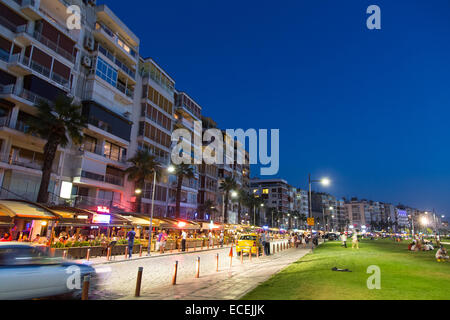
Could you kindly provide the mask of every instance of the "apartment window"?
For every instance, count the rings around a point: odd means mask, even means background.
[[[116,145],[109,142],[105,142],[104,149],[104,156],[114,161],[120,161],[122,158],[122,154],[124,154],[126,149],[122,148],[121,147]]]
[[[117,83],[117,72],[112,66],[102,59],[102,58],[98,57],[97,60],[97,67],[96,72],[97,76],[98,76],[113,86],[116,87]]]
[[[263,189],[263,194],[269,194],[269,189]]]
[[[97,144],[97,139],[88,135],[84,135],[84,150],[90,152],[95,153],[96,148]]]

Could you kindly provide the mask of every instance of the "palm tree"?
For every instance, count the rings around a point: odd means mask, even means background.
[[[216,209],[214,202],[208,199],[202,204],[198,207],[198,208],[200,215],[201,220],[205,220],[205,213],[209,212],[212,213],[219,211]]]
[[[155,156],[151,154],[147,151],[139,150],[134,157],[128,160],[132,165],[125,172],[128,176],[128,181],[134,181],[136,189],[140,189],[144,191],[145,185],[146,180],[153,180],[154,176],[154,173],[156,173],[156,180],[159,181],[161,174],[162,169],[160,165],[157,161]],[[136,193],[136,211],[139,212],[141,211],[142,197],[142,192]]]
[[[37,203],[47,203],[49,195],[48,189],[50,182],[53,164],[58,147],[66,147],[70,140],[75,144],[81,144],[83,137],[83,129],[87,127],[87,121],[82,115],[82,109],[80,105],[73,104],[73,99],[66,96],[61,95],[56,98],[54,103],[42,100],[35,105],[38,110],[38,117],[31,117],[26,120],[26,123],[29,127],[29,133],[37,135],[47,141],[44,147],[44,159],[42,167],[42,177],[37,199]]]
[[[175,217],[176,219],[180,218],[180,211],[181,195],[183,180],[185,178],[189,179],[193,179],[195,176],[194,168],[190,165],[182,163],[179,165],[174,166],[175,168],[175,173],[174,173],[177,177],[176,199]]]
[[[237,184],[235,179],[232,177],[226,177],[221,183],[219,189],[224,192],[224,201],[225,205],[224,206],[224,223],[228,223],[228,207],[229,195],[230,191],[231,191],[237,188]]]

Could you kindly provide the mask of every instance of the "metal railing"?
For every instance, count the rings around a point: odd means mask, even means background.
[[[121,84],[122,83],[117,82],[116,88],[127,96],[131,98],[135,97],[134,96],[134,90],[128,88]]]
[[[64,87],[69,91],[69,80],[52,71],[48,68],[29,58],[25,56],[21,56],[21,54],[15,54],[10,57],[9,62],[11,64],[19,64],[40,74],[56,82]]]
[[[58,44],[49,39],[40,33],[35,31],[35,32],[31,34],[34,38],[52,50],[65,58],[73,63],[75,63],[76,57],[72,54],[58,45]]]

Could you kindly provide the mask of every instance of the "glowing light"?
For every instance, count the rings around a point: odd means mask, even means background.
[[[174,173],[176,170],[177,169],[173,166],[169,166],[167,169],[168,172],[170,173]]]
[[[98,206],[97,208],[97,212],[100,213],[110,213],[110,209],[108,207],[104,206]]]
[[[186,226],[186,222],[181,221],[179,222],[178,223],[178,227],[183,228]]]
[[[323,178],[321,181],[322,185],[327,186],[329,186],[331,183],[330,179],[326,178]]]

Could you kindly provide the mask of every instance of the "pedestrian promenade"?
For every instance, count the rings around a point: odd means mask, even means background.
[[[175,286],[170,284],[170,280],[166,285],[152,285],[151,283],[142,281],[141,298],[134,298],[133,291],[126,296],[119,299],[128,300],[134,299],[149,300],[234,300],[239,299],[247,293],[286,267],[295,262],[311,251],[310,249],[298,249],[290,249],[284,250],[272,255],[258,258],[254,257],[244,256],[243,263],[235,254],[232,267],[229,266],[230,259],[225,258],[222,254],[221,259],[225,260],[220,264],[219,273],[215,269],[215,263],[211,263],[211,259],[205,259],[205,264],[201,266],[200,278],[196,279],[195,276],[194,264],[192,262],[190,271],[185,269],[181,271],[189,274],[180,275]],[[171,263],[167,266],[171,267]]]

